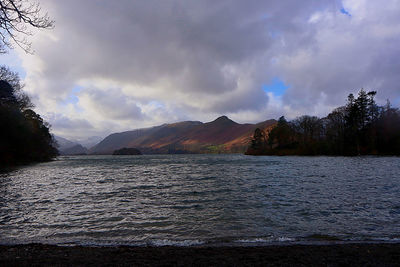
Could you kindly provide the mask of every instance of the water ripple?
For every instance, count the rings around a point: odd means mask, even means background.
[[[221,243],[241,243],[245,244],[313,240],[394,240],[400,238],[400,201],[398,194],[400,187],[400,158],[394,157],[249,157],[241,155],[147,155],[138,157],[87,156],[61,157],[57,161],[23,167],[7,173],[0,173],[0,243],[13,243],[36,242],[63,244],[77,244],[186,245]]]

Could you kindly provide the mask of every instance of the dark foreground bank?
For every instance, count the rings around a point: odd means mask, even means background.
[[[106,266],[194,266],[305,266],[400,266],[400,243],[397,244],[358,244],[304,245],[250,247],[126,247],[63,247],[37,244],[8,246],[0,246],[0,266],[30,266],[34,265],[47,266],[77,266],[81,265]]]

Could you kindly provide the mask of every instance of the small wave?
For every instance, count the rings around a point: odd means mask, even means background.
[[[143,185],[137,185],[130,187],[130,190],[139,190],[144,189],[142,190],[152,189],[156,189],[157,187],[157,185],[145,184],[141,184]]]
[[[400,242],[400,237],[381,237],[379,238],[372,238],[373,241],[376,241],[380,242],[378,241],[387,242]]]
[[[112,183],[116,181],[113,179],[108,178],[106,179],[99,180],[96,182],[102,184],[105,183]]]
[[[235,241],[235,242],[240,243],[260,243],[271,242],[272,240],[272,239],[256,238],[252,239],[240,239]]]
[[[294,238],[284,237],[278,237],[278,241],[281,242],[295,241],[295,239]]]
[[[173,240],[165,239],[161,239],[159,240],[153,240],[149,242],[149,245],[154,246],[180,246],[184,247],[189,246],[196,246],[200,245],[205,244],[205,241],[197,240]]]
[[[295,241],[295,239],[294,238],[286,237],[264,237],[262,238],[255,238],[245,239],[241,239],[234,241],[237,243],[263,243],[280,242],[288,242]]]
[[[330,235],[326,234],[313,234],[306,237],[307,240],[312,240],[329,241],[341,241],[342,239],[337,236]]]

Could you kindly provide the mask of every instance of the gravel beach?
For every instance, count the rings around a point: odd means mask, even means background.
[[[400,266],[400,243],[375,243],[369,244],[364,243],[360,244],[299,245],[288,245],[253,247],[173,247],[169,246],[161,247],[131,247],[127,246],[115,247],[106,247],[60,246],[36,244],[5,246],[0,246],[0,266]]]

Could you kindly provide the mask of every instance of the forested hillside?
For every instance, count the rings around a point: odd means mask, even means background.
[[[32,110],[33,106],[28,96],[21,91],[21,84],[18,75],[7,68],[1,65],[0,70],[0,123],[1,127],[0,134],[0,167],[5,167],[34,162],[46,161],[52,159],[57,155],[57,150],[53,139],[49,132],[49,125],[36,113]]]
[[[272,155],[276,154],[281,155],[400,155],[400,112],[398,108],[393,108],[388,100],[386,105],[382,106],[378,106],[374,99],[376,91],[367,92],[362,89],[356,98],[353,94],[349,95],[345,106],[338,107],[330,113],[327,117],[321,118],[306,115],[297,118],[291,121],[287,121],[284,117],[280,118],[275,128],[267,132],[257,130],[254,135],[253,139],[246,153],[252,155]]]

